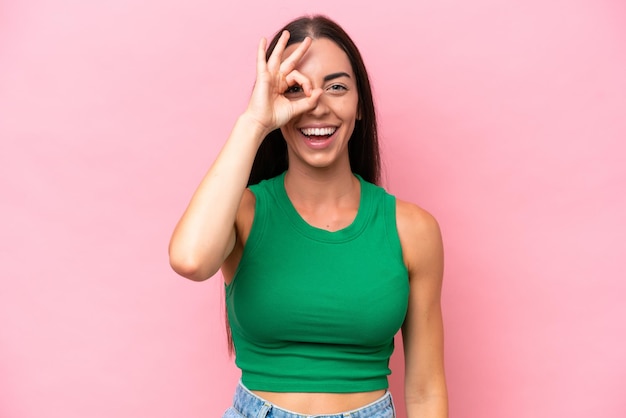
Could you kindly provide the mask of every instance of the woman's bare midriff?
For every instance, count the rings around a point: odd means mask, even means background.
[[[251,391],[256,395],[266,400],[280,408],[301,414],[308,415],[333,414],[354,410],[360,408],[376,401],[385,394],[386,390],[377,390],[379,391],[351,393],[287,393],[256,391]]]

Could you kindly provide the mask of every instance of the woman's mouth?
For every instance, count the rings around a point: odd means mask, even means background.
[[[326,127],[322,128],[304,128],[300,129],[301,133],[311,140],[323,140],[331,136],[336,132],[337,128],[335,127]]]
[[[334,135],[337,131],[338,127],[316,127],[314,128],[300,128],[299,130],[302,135],[306,138],[305,143],[308,147],[314,150],[321,150],[325,149],[333,143],[334,139]]]

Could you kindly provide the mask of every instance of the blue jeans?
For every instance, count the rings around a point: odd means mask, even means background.
[[[395,418],[395,410],[392,398],[390,392],[386,392],[381,398],[374,402],[358,409],[341,413],[329,415],[318,415],[312,416],[295,413],[278,407],[252,393],[240,383],[235,392],[233,406],[226,411],[222,418],[313,418],[313,417],[326,418]]]

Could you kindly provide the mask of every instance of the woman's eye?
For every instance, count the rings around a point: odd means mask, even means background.
[[[328,87],[328,91],[335,93],[342,93],[346,91],[347,91],[347,89],[344,85],[338,84],[334,84]]]
[[[302,87],[299,85],[295,85],[291,86],[286,90],[284,94],[297,94],[303,92]]]

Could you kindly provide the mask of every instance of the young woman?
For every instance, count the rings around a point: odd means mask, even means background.
[[[438,225],[432,216],[414,204],[398,200],[376,185],[379,179],[379,157],[375,113],[369,81],[360,53],[348,35],[334,22],[323,16],[298,18],[279,31],[267,49],[263,39],[258,48],[256,82],[246,110],[238,118],[226,143],[194,194],[171,239],[169,251],[172,268],[186,278],[199,281],[208,279],[221,269],[225,280],[228,317],[238,367],[243,371],[233,404],[223,417],[269,417],[292,418],[307,416],[374,418],[396,416],[388,388],[389,363],[395,333],[402,328],[405,363],[405,396],[408,418],[442,418],[447,416],[447,396],[443,364],[443,330],[440,303],[443,262],[442,245]]]

